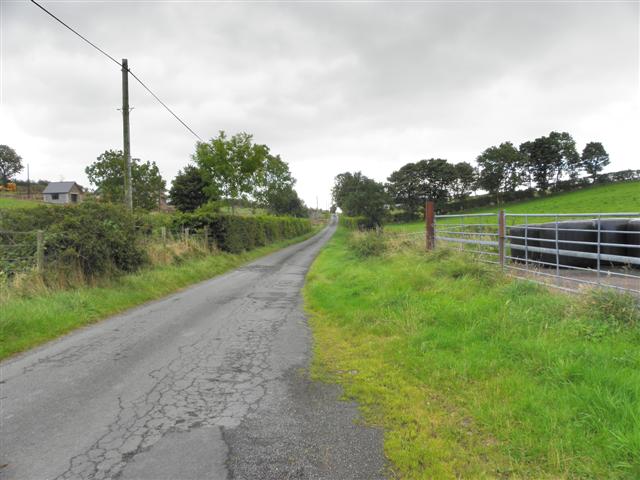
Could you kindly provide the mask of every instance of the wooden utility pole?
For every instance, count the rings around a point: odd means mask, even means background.
[[[128,80],[128,59],[122,59],[122,104],[123,126],[123,151],[125,159],[124,180],[124,187],[125,205],[130,211],[133,209],[132,192],[131,167],[130,140],[129,105]]]
[[[44,268],[44,232],[41,230],[37,230],[36,237],[36,266],[38,273],[42,273]]]

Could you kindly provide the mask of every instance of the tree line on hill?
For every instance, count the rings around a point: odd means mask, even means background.
[[[476,158],[477,168],[467,162],[451,163],[444,159],[434,158],[406,164],[392,173],[384,184],[367,177],[360,172],[338,174],[332,190],[333,201],[346,215],[364,217],[369,226],[380,225],[387,214],[388,209],[400,209],[404,220],[414,218],[421,210],[427,200],[433,200],[440,211],[464,208],[470,199],[483,199],[476,206],[499,203],[503,201],[531,197],[555,191],[567,190],[606,179],[612,181],[636,179],[640,176],[638,171],[621,172],[614,178],[609,174],[603,176],[600,172],[610,163],[609,156],[601,142],[588,142],[579,155],[574,139],[569,133],[552,131],[547,135],[522,143],[517,149],[511,141],[487,148]],[[487,191],[487,196],[468,198],[476,191]]]

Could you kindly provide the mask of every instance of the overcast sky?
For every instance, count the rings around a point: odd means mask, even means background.
[[[327,204],[334,175],[357,170],[380,181],[406,163],[433,157],[472,162],[483,149],[507,140],[517,144],[555,130],[571,132],[581,150],[587,141],[601,141],[612,157],[611,170],[640,167],[639,2],[269,2],[101,2],[55,1],[42,4],[119,60],[127,57],[131,68],[204,139],[214,137],[219,130],[248,132],[289,163],[302,198],[311,206]],[[88,185],[83,169],[107,148],[122,149],[120,69],[26,0],[1,2],[1,88],[0,143],[12,146],[31,167],[31,179],[72,180]],[[156,162],[168,182],[190,159],[196,139],[133,81],[130,85],[132,156]]]

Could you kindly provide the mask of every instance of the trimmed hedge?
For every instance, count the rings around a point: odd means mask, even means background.
[[[220,249],[228,252],[235,253],[249,250],[278,241],[295,237],[308,233],[312,230],[311,222],[307,219],[288,217],[260,216],[248,217],[210,213],[201,213],[196,212],[181,214],[175,217],[174,222],[175,227],[183,227],[191,229],[200,230],[207,226],[211,237]]]

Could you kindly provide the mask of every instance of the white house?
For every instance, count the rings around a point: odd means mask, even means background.
[[[60,204],[73,204],[80,203],[83,199],[83,190],[76,182],[50,182],[44,190],[43,193],[43,199],[45,203]]]

